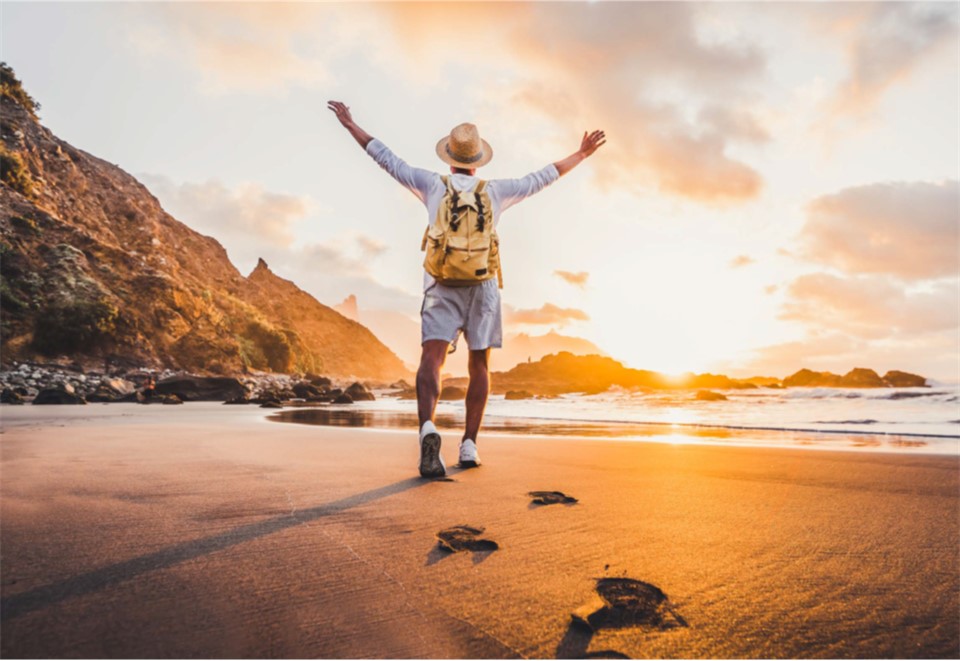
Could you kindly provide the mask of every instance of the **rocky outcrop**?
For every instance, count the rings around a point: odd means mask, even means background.
[[[33,401],[33,404],[38,405],[60,404],[79,405],[87,404],[87,401],[81,396],[79,396],[69,384],[63,384],[58,386],[41,389]]]
[[[442,389],[438,398],[442,401],[460,401],[465,399],[466,395],[466,390],[462,387],[451,385],[445,385]]]
[[[531,399],[535,396],[531,392],[524,390],[511,390],[506,392],[504,396],[505,400],[522,400]]]
[[[840,387],[842,378],[838,375],[828,372],[817,372],[804,368],[782,380],[785,387]]]
[[[855,368],[841,378],[840,383],[841,387],[854,388],[867,388],[886,387],[886,383],[874,370],[866,368]]]
[[[883,381],[887,386],[900,388],[917,387],[928,387],[926,378],[916,374],[895,370],[891,370],[884,374]]]
[[[262,261],[248,279],[238,272],[219,243],[172,218],[143,185],[120,168],[67,144],[41,125],[25,96],[9,93],[23,90],[4,64],[4,92],[0,99],[3,120],[0,135],[5,171],[0,188],[0,301],[4,314],[0,334],[3,367],[15,362],[65,361],[110,368],[146,367],[218,375],[264,372],[323,372],[335,377],[391,380],[409,375],[402,362],[363,326],[342,316],[291,283],[274,275]]]

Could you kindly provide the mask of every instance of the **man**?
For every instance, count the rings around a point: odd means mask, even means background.
[[[416,379],[421,451],[419,471],[422,477],[442,477],[445,473],[445,464],[440,454],[441,440],[433,421],[440,390],[440,372],[448,352],[455,350],[460,333],[464,333],[469,349],[469,383],[466,396],[466,423],[459,450],[460,466],[475,467],[480,465],[476,442],[489,392],[489,353],[491,348],[500,348],[502,341],[501,305],[497,278],[490,278],[468,286],[445,286],[425,271],[424,278],[424,298],[421,314],[422,355]],[[490,145],[480,137],[473,124],[460,124],[437,144],[437,154],[450,168],[450,177],[410,166],[353,122],[349,107],[338,101],[329,101],[328,107],[359,144],[384,170],[421,200],[427,208],[430,226],[437,221],[438,211],[450,185],[458,194],[479,191],[476,169],[488,163],[493,155]],[[538,192],[594,153],[606,141],[603,130],[583,135],[580,148],[568,157],[518,179],[489,180],[485,185],[495,227],[502,212],[519,201]]]

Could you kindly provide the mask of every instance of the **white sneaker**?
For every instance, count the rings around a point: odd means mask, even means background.
[[[460,442],[459,455],[459,464],[463,467],[479,467],[481,463],[475,442],[470,439],[466,439]]]

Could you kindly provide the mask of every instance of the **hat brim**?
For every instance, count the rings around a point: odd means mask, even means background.
[[[446,163],[455,167],[466,169],[471,169],[478,168],[490,162],[494,153],[489,143],[481,138],[482,148],[482,152],[479,159],[469,162],[459,161],[447,152],[447,147],[450,140],[450,136],[446,136],[437,143],[436,152],[439,158]]]

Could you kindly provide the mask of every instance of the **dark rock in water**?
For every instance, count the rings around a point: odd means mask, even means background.
[[[894,400],[918,398],[921,397],[933,396],[941,393],[935,391],[929,392],[911,392],[898,391],[890,394],[886,399]]]
[[[531,392],[524,390],[510,390],[505,393],[505,400],[520,400],[531,399],[535,396]]]
[[[527,494],[533,498],[532,504],[542,505],[559,504],[574,504],[579,501],[575,498],[567,495],[562,492],[556,491],[532,491]]]
[[[19,405],[26,403],[24,399],[16,390],[9,388],[4,388],[0,396],[0,403]]]
[[[348,387],[344,392],[351,397],[353,401],[374,401],[375,397],[364,385],[358,382],[355,382]]]
[[[466,391],[464,388],[456,386],[444,386],[441,391],[439,399],[445,401],[455,401],[464,400],[466,396]]]
[[[341,393],[335,397],[332,401],[333,404],[352,404],[354,401],[350,395],[346,393]]]
[[[402,391],[397,395],[398,399],[403,400],[417,400],[417,394],[415,389],[410,389]]]
[[[895,370],[891,370],[886,373],[883,378],[884,383],[891,387],[927,387],[927,382],[926,378],[915,374]]]
[[[250,404],[251,400],[245,395],[229,399],[223,403],[225,404],[234,405],[243,405]]]
[[[405,381],[404,379],[400,379],[388,385],[388,388],[396,390],[409,390],[413,389],[413,386]]]
[[[213,377],[175,376],[160,381],[156,386],[156,393],[161,394],[176,394],[182,401],[226,401],[246,394],[246,390],[240,381],[232,377]]]
[[[599,598],[592,601],[576,610],[572,615],[575,622],[594,631],[609,628],[620,628],[645,626],[667,629],[679,626],[688,627],[687,622],[676,611],[660,588],[649,583],[629,578],[597,578],[596,591]]]
[[[39,404],[43,405],[50,404],[61,404],[84,405],[88,402],[81,396],[76,395],[71,386],[65,384],[64,386],[42,389],[34,399],[33,404]]]
[[[332,399],[337,397],[343,394],[343,390],[339,388],[335,388],[329,391],[328,391],[327,395]]]
[[[484,532],[484,528],[475,528],[470,526],[462,525],[446,529],[437,533],[439,547],[443,550],[452,553],[463,551],[480,552],[489,552],[498,550],[499,546],[495,541],[487,539],[480,539],[479,536]]]
[[[260,406],[263,408],[269,408],[282,409],[283,407],[282,403],[278,400],[272,399],[263,402]]]
[[[840,383],[841,387],[856,388],[867,388],[886,387],[887,385],[874,370],[865,368],[855,368],[842,377]]]
[[[840,387],[841,376],[828,372],[817,372],[804,368],[783,380],[784,387]]]
[[[711,391],[705,390],[701,390],[696,393],[696,399],[700,401],[725,401],[728,399],[725,395]]]

